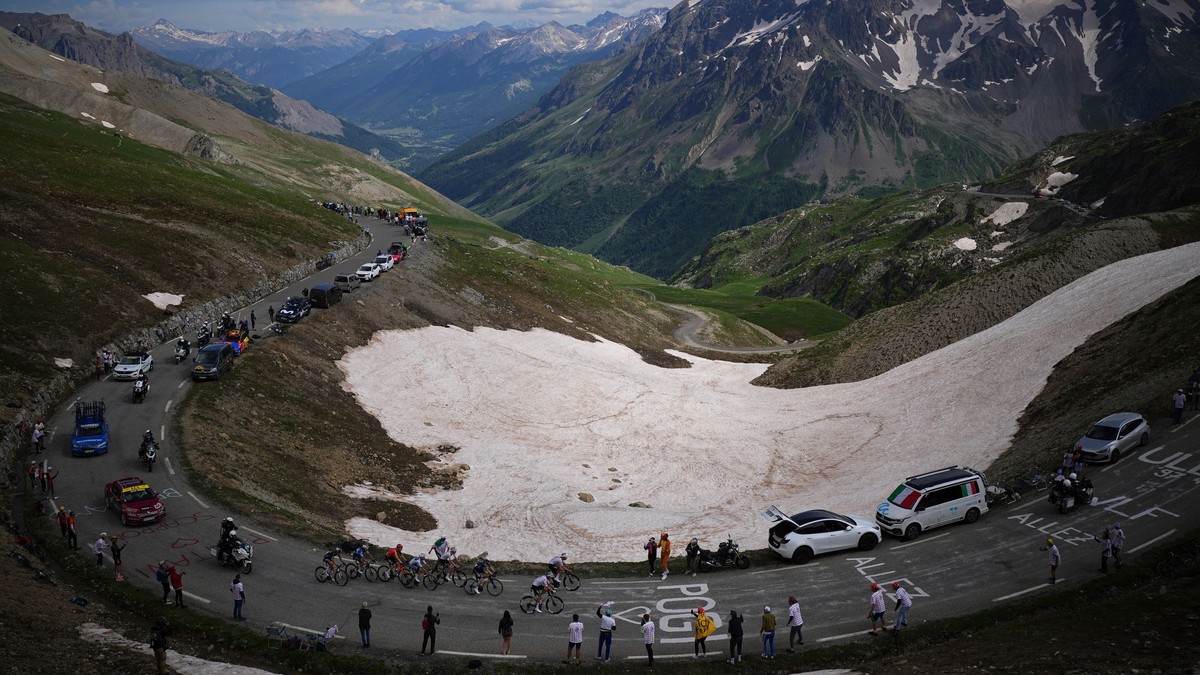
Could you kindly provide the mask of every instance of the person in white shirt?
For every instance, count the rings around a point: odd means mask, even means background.
[[[641,629],[643,634],[645,646],[648,657],[648,666],[653,666],[654,655],[653,654],[653,646],[655,639],[655,628],[654,624],[650,619],[650,615],[647,613],[642,615],[641,624]]]
[[[899,581],[895,581],[892,585],[895,594],[897,615],[894,624],[894,629],[898,629],[907,626],[907,614],[912,605],[912,599],[910,594],[901,585]]]
[[[788,652],[793,653],[796,645],[803,645],[802,632],[803,620],[798,601],[794,596],[788,596],[788,605],[789,647]]]
[[[107,533],[101,533],[96,541],[91,546],[91,551],[96,557],[96,563],[97,567],[103,567],[103,552],[109,547]]]
[[[886,632],[887,628],[884,616],[886,611],[883,591],[878,584],[871,584],[871,585],[872,594],[870,598],[870,608],[867,617],[871,621],[872,625],[871,635],[877,635],[880,627]]]
[[[1112,527],[1112,557],[1118,570],[1121,566],[1120,554],[1125,544],[1125,535],[1119,522],[1115,522]]]
[[[576,666],[581,664],[581,647],[583,639],[583,634],[584,626],[580,619],[578,614],[574,614],[572,621],[568,626],[568,642],[567,655],[563,663],[570,664],[573,651]]]

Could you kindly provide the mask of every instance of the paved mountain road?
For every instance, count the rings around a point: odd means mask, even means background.
[[[111,452],[96,458],[72,458],[69,451],[72,417],[70,404],[49,420],[53,433],[44,456],[61,471],[56,504],[76,510],[82,551],[102,530],[125,538],[125,573],[132,583],[158,593],[152,574],[158,560],[169,560],[185,571],[184,587],[189,608],[232,617],[229,586],[235,570],[218,566],[206,549],[216,541],[220,519],[233,514],[241,532],[255,547],[254,572],[244,578],[250,628],[281,622],[293,631],[320,631],[334,622],[344,627],[339,645],[357,646],[356,611],[364,600],[373,607],[373,650],[410,659],[420,646],[420,618],[427,604],[442,614],[437,647],[444,652],[499,657],[497,622],[506,608],[515,618],[514,659],[560,660],[569,616],[578,612],[585,621],[585,655],[593,657],[597,628],[594,612],[599,603],[612,599],[618,622],[613,651],[616,661],[644,656],[636,617],[648,610],[657,622],[659,645],[655,653],[665,658],[691,656],[690,610],[703,605],[720,620],[709,657],[723,648],[725,618],[731,608],[747,615],[746,655],[756,655],[758,619],[764,604],[771,605],[780,621],[776,649],[786,648],[786,596],[796,594],[804,609],[806,645],[863,638],[869,584],[903,580],[916,598],[910,620],[917,625],[926,620],[980,610],[1011,598],[1058,592],[1097,575],[1099,548],[1090,537],[1118,519],[1128,533],[1126,560],[1135,566],[1144,548],[1193,528],[1200,517],[1200,425],[1192,416],[1181,427],[1156,426],[1151,444],[1112,466],[1091,470],[1101,504],[1060,515],[1046,502],[1044,491],[984,515],[978,523],[934,530],[909,543],[888,538],[873,551],[835,553],[801,566],[783,564],[685,577],[677,571],[665,580],[647,577],[634,562],[628,577],[598,580],[585,578],[580,591],[560,593],[567,605],[562,615],[522,615],[517,606],[531,579],[505,577],[502,596],[470,596],[448,584],[435,591],[355,580],[343,587],[315,582],[313,574],[323,550],[257,524],[251,519],[219,510],[193,489],[183,474],[170,435],[163,440],[162,461],[150,475],[135,458],[140,435],[147,427],[160,436],[190,381],[187,364],[173,364],[171,343],[156,347],[151,392],[142,405],[130,402],[130,383],[94,382],[76,392],[80,399],[107,401],[112,432]],[[146,527],[121,527],[114,513],[104,511],[101,488],[107,480],[139,474],[161,493],[169,513],[162,523]],[[374,244],[362,253],[253,305],[257,313],[308,286],[354,268],[373,254]],[[1046,586],[1047,562],[1038,548],[1048,534],[1059,540],[1064,559],[1059,587]],[[641,550],[639,542],[614,542],[614,557]],[[779,505],[788,511],[817,506],[797,499]],[[741,542],[746,549],[765,545],[767,524],[764,520],[761,540]],[[408,551],[423,551],[430,541],[404,541]],[[371,221],[382,240],[393,228]],[[351,295],[373,297],[369,285]],[[419,243],[410,249],[412,255],[426,254]],[[677,548],[681,553],[686,533],[679,532]],[[673,569],[682,570],[682,557],[675,557]]]

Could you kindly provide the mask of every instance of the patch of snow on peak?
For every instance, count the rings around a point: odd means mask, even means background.
[[[1104,204],[1106,197],[1098,200],[1090,204],[1090,209],[1097,209],[1101,208]]]
[[[1061,0],[1006,0],[1005,4],[1017,13],[1018,17],[1023,25],[1028,26],[1035,24],[1060,5],[1067,4]]]
[[[1093,80],[1096,92],[1100,92],[1102,79],[1097,75],[1096,69],[1098,58],[1098,44],[1104,38],[1100,34],[1100,19],[1095,10],[1095,0],[1092,0],[1091,5],[1086,7],[1077,37],[1082,45],[1084,61],[1090,78]]]
[[[160,292],[154,292],[142,296],[150,301],[155,307],[161,310],[165,310],[169,306],[181,304],[184,296],[182,295]]]
[[[592,108],[588,108],[582,115],[569,125],[570,126],[577,124],[585,118],[590,112]]]
[[[994,244],[991,248],[992,251],[1003,251],[1012,245],[1012,242],[999,242],[1001,243]]]
[[[101,93],[109,93],[109,88],[104,83],[94,82],[90,84],[95,90]]]
[[[102,120],[101,123],[105,128],[109,128],[110,129],[115,128],[115,125],[105,120]]]
[[[797,66],[801,68],[802,71],[807,71],[812,69],[817,63],[821,61],[823,57],[820,55],[816,55],[813,60],[809,61],[798,61]]]
[[[955,241],[953,244],[957,249],[964,251],[975,251],[978,247],[978,243],[973,239],[966,236]]]
[[[1148,4],[1162,13],[1170,20],[1178,26],[1181,26],[1186,23],[1196,21],[1196,11],[1194,7],[1190,5],[1187,0],[1155,0],[1146,4]]]
[[[810,47],[812,43],[808,35],[803,35],[805,36],[802,36],[803,43],[806,48]]]
[[[1078,174],[1066,172],[1056,172],[1049,175],[1046,180],[1046,186],[1039,190],[1040,194],[1047,196],[1051,196],[1056,195],[1061,188],[1063,186],[1079,177]]]
[[[1002,227],[1024,215],[1029,208],[1029,204],[1025,202],[1007,202],[999,207],[991,214],[983,219],[980,223],[986,223],[990,222],[998,227]]]
[[[725,48],[726,49],[736,46],[744,46],[752,44],[766,36],[790,25],[798,19],[800,14],[797,12],[777,19],[771,22],[757,21],[752,28],[735,36]]]
[[[68,369],[74,366],[73,359],[56,357],[54,359],[54,363],[56,367],[64,369]]]
[[[64,62],[67,60],[55,54],[49,54],[50,57],[55,60]]]
[[[1074,159],[1074,156],[1063,156],[1059,155],[1050,163],[1050,166],[1056,166],[1064,162]]]
[[[97,119],[92,115],[86,112],[82,112],[80,113],[83,117],[94,120]]]

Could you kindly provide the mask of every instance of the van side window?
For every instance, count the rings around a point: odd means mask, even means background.
[[[963,496],[962,487],[958,485],[931,491],[921,500],[920,508],[927,509],[955,500]]]

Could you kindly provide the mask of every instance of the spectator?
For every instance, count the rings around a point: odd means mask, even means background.
[[[1050,576],[1047,582],[1052,585],[1057,582],[1056,573],[1061,561],[1060,553],[1052,538],[1046,538],[1046,544],[1040,550],[1047,552],[1050,566]]]
[[[668,533],[664,531],[661,535],[658,545],[661,570],[661,577],[664,581],[669,574],[668,565],[668,560],[671,550],[671,544]]]
[[[654,659],[653,648],[655,637],[655,629],[654,624],[650,619],[650,615],[646,613],[642,615],[641,624],[641,628],[648,658],[648,666],[652,667]]]
[[[368,602],[364,601],[359,611],[359,615],[358,619],[362,648],[370,648],[370,624],[372,613],[368,606]]]
[[[182,577],[184,572],[178,570],[175,565],[171,565],[169,569],[169,577],[175,597],[175,605],[184,609],[183,596],[183,586]]]
[[[796,644],[803,645],[802,632],[803,620],[798,601],[794,596],[789,596],[788,600],[789,605],[788,609],[789,645],[788,653],[794,653]]]
[[[762,657],[768,659],[773,659],[775,654],[774,641],[776,625],[776,620],[769,606],[764,606],[760,631],[762,642]]]
[[[693,623],[694,633],[694,654],[693,658],[698,658],[702,652],[707,655],[705,639],[715,630],[715,623],[705,612],[705,608],[701,607],[691,612],[695,619]]]
[[[273,307],[273,305],[269,305],[268,309],[269,321],[274,324],[274,319],[275,311]]]
[[[578,614],[574,614],[571,622],[568,626],[568,644],[566,657],[562,663],[570,665],[573,652],[576,666],[581,664],[581,650],[584,626],[580,619]]]
[[[115,573],[115,581],[125,581],[122,570],[122,562],[121,553],[126,545],[120,543],[120,537],[113,537],[111,541],[110,551],[113,560]]]
[[[655,568],[655,563],[657,556],[657,543],[652,535],[643,546],[647,553],[647,558],[649,570],[648,576],[654,576]]]
[[[1094,537],[1095,541],[1100,544],[1101,550],[1101,559],[1100,572],[1107,575],[1109,560],[1112,556],[1112,541],[1110,531],[1106,528],[1100,537]]]
[[[877,635],[880,627],[886,631],[887,628],[884,616],[886,611],[882,588],[877,584],[873,583],[871,585],[870,608],[867,617],[871,622],[872,626],[871,635]]]
[[[107,533],[101,533],[96,541],[90,547],[91,551],[96,557],[96,567],[103,567],[103,551],[108,548],[108,544]]]
[[[155,657],[156,671],[157,675],[166,675],[168,672],[166,666],[166,653],[168,646],[167,638],[170,633],[170,625],[165,617],[159,616],[151,630],[150,645]]]
[[[907,627],[907,614],[912,605],[912,599],[910,594],[901,585],[900,581],[895,581],[892,585],[895,595],[896,604],[895,609],[897,613],[893,628],[898,629],[903,627]]]
[[[693,537],[685,548],[686,558],[686,572],[695,578],[698,569],[700,550],[697,538]]]
[[[72,550],[79,550],[76,525],[75,514],[74,510],[68,510],[67,523],[67,533],[68,547]]]
[[[1176,393],[1173,396],[1173,414],[1172,421],[1176,426],[1182,422],[1182,417],[1186,402],[1186,397],[1183,389],[1177,389]]]
[[[1121,527],[1120,522],[1115,522],[1112,527],[1112,555],[1116,569],[1120,569],[1121,565],[1120,552],[1124,548],[1125,540],[1125,535]]]
[[[729,663],[734,664],[740,662],[742,657],[743,625],[743,617],[739,616],[736,611],[731,609],[728,620],[728,628],[730,655]]]
[[[599,640],[597,650],[597,659],[601,659],[601,653],[603,650],[603,662],[609,662],[611,653],[612,635],[616,628],[616,622],[613,618],[611,609],[612,601],[609,601],[597,608],[596,613],[600,620],[600,625]]]
[[[165,561],[160,561],[155,572],[155,578],[160,584],[162,588],[162,592],[163,604],[167,605],[171,605],[170,593],[171,589],[170,580],[170,572]]]
[[[62,538],[66,539],[68,535],[68,515],[65,506],[60,506],[56,515],[58,525],[59,523]]]
[[[245,600],[245,595],[244,586],[240,574],[236,574],[231,584],[230,589],[234,604],[233,611],[233,618],[238,621],[244,621],[245,618],[242,612]]]
[[[44,476],[46,491],[43,493],[48,495],[51,499],[56,498],[56,494],[54,485],[54,481],[59,474],[59,471],[55,470],[47,466]]]
[[[422,622],[423,637],[421,650],[421,654],[425,654],[426,645],[428,645],[430,656],[434,653],[435,649],[437,625],[440,625],[440,613],[434,613],[431,606],[427,606],[427,610],[423,617]]]
[[[1187,380],[1188,393],[1192,401],[1191,410],[1200,410],[1200,366],[1197,366]]]
[[[250,327],[252,330],[256,328],[256,315],[254,310],[252,308],[250,315]]]
[[[513,628],[514,622],[509,611],[505,610],[503,615],[500,620],[498,631],[502,639],[502,655],[508,655],[510,650],[513,633]]]

